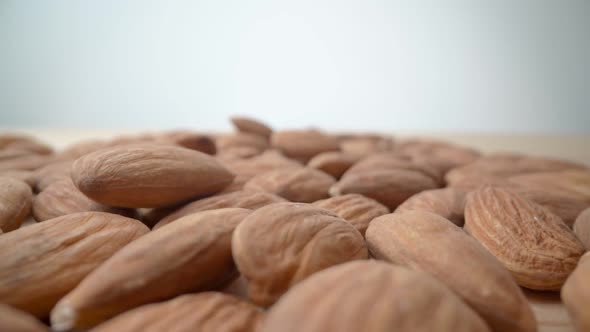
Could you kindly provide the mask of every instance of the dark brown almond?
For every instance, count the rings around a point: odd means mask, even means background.
[[[289,158],[293,158],[302,162],[306,163],[316,155],[324,152],[339,151],[340,147],[338,139],[333,136],[325,134],[316,130],[286,130],[275,132],[271,135],[271,143],[274,148],[278,149]]]
[[[402,203],[394,212],[399,212],[411,210],[416,210],[430,212],[449,220],[458,226],[462,226],[464,222],[465,195],[463,192],[450,188],[443,188],[441,189],[427,190],[412,196]]]
[[[87,212],[68,215],[25,227],[0,236],[0,302],[7,304],[28,312],[38,317],[46,317],[55,303],[78,284],[84,277],[121,248],[150,230],[137,220],[107,213],[95,212]]]
[[[24,182],[14,178],[6,177],[0,177],[0,228],[5,232],[9,232],[19,228],[22,223],[30,214],[32,198],[32,192],[30,186]]]
[[[277,203],[260,208],[247,217],[235,230],[232,240],[232,251],[238,269],[248,282],[248,295],[255,304],[270,305],[292,286],[314,273],[330,266],[353,260],[367,258],[367,251],[363,237],[351,224],[329,211],[302,203]]]
[[[171,298],[188,292],[210,290],[220,287],[232,280],[236,273],[231,250],[231,239],[233,230],[252,210],[231,208],[200,212],[185,217],[168,226],[148,234],[126,246],[89,275],[74,289],[59,301],[51,313],[52,328],[57,331],[64,331],[91,327],[123,312],[141,305]]]
[[[357,194],[345,194],[347,195],[338,196],[314,202],[313,205],[330,211],[349,222],[364,236],[366,230],[370,222],[377,217],[389,213],[389,209],[385,206],[373,199]]]
[[[231,119],[232,124],[241,132],[258,135],[269,139],[272,133],[272,129],[267,125],[258,120],[246,117],[240,116],[232,116]]]
[[[42,323],[35,317],[25,312],[9,306],[8,305],[0,304],[0,331],[5,332],[50,332],[49,328]]]

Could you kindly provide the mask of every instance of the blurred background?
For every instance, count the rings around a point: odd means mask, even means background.
[[[5,128],[156,128],[191,127],[217,130],[229,129],[229,114],[245,114],[263,119],[275,127],[298,127],[311,125],[334,130],[348,129],[477,133],[590,134],[590,0],[403,1],[331,0],[298,1],[241,1],[219,0],[181,1],[52,1],[4,0],[0,1],[0,127]]]

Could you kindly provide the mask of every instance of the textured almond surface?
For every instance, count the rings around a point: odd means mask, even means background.
[[[335,151],[339,151],[339,142],[337,138],[333,136],[325,134],[315,130],[285,130],[274,132],[271,136],[271,145],[275,148],[279,150],[288,157],[296,159],[306,163],[315,156],[323,152]]]
[[[465,194],[463,192],[450,188],[444,188],[442,189],[427,190],[414,195],[402,203],[395,211],[398,212],[410,210],[416,210],[430,212],[438,215],[450,221],[459,226],[463,226],[464,220]]]
[[[373,257],[417,270],[425,271],[444,283],[484,318],[494,331],[536,331],[535,319],[526,299],[510,274],[499,261],[477,242],[460,228],[441,216],[428,212],[417,210],[410,210],[381,216],[372,221],[366,233],[367,244]]]
[[[158,332],[162,331],[171,332],[213,331],[220,332],[254,332],[263,317],[263,312],[255,306],[232,296],[214,292],[206,292],[197,294],[184,295],[165,302],[143,306],[125,313],[91,330],[93,332]]]
[[[515,193],[540,205],[544,207],[561,218],[567,225],[571,227],[580,213],[585,209],[590,207],[590,202],[585,202],[579,199],[566,194],[548,191],[545,190],[531,189],[520,186],[512,189]]]
[[[338,196],[314,202],[313,205],[325,209],[329,210],[352,224],[360,233],[364,235],[369,223],[376,217],[389,213],[389,209],[387,207],[372,199],[358,194],[348,194],[346,195]]]
[[[35,317],[25,312],[9,306],[8,305],[0,304],[0,331],[5,332],[49,332],[49,328],[43,324]]]
[[[132,145],[104,149],[86,155],[76,160],[72,166],[72,180],[79,190],[92,199],[103,204],[121,207],[157,207],[170,205],[196,197],[211,195],[221,190],[231,183],[234,176],[212,157],[194,150],[171,146],[161,145]]]
[[[509,270],[520,285],[531,289],[546,290],[559,290],[567,277],[574,269],[580,256],[584,253],[584,247],[565,223],[561,219],[544,208],[507,190],[491,187],[487,187],[474,192],[467,197],[465,216],[465,229],[496,257]]]
[[[290,201],[309,203],[329,197],[329,188],[337,182],[333,177],[325,173],[315,169],[307,167],[304,167],[295,169],[291,168],[274,170],[269,172],[263,173],[249,180],[244,186],[245,190],[259,191],[268,192],[284,198]]]
[[[581,259],[579,264],[567,280],[561,291],[561,296],[578,331],[590,331],[590,278],[590,253],[586,253]]]
[[[445,331],[465,332],[470,331],[490,331],[483,320],[441,283],[425,273],[376,261],[358,261],[338,265],[317,273],[290,290],[269,311],[260,332],[297,332],[301,331],[314,332],[339,331],[339,332],[380,331],[420,332]]]
[[[40,317],[46,317],[53,306],[58,300],[77,285],[84,277],[125,245],[149,231],[142,223],[136,220],[112,214],[97,212],[88,212],[68,215],[25,227],[0,236],[0,301]]]
[[[263,305],[270,305],[292,286],[314,273],[330,266],[352,260],[367,258],[367,251],[363,237],[351,224],[329,211],[301,203],[277,203],[260,208],[247,217],[235,230],[232,241],[233,256],[240,272],[248,282],[249,297],[256,303]]]
[[[0,228],[5,232],[13,231],[19,227],[29,214],[31,209],[32,193],[30,186],[20,180],[8,177],[0,177]]]
[[[581,213],[577,218],[573,226],[573,229],[575,234],[585,246],[587,250],[590,250],[590,207]]]
[[[225,208],[242,208],[254,210],[273,203],[283,202],[286,201],[282,198],[273,194],[262,192],[253,192],[243,190],[225,194],[216,195],[189,203],[175,210],[159,221],[154,227],[155,230],[184,216],[201,211]]]
[[[240,116],[235,116],[231,118],[232,124],[240,131],[242,132],[254,134],[267,138],[269,138],[272,133],[272,129],[267,125],[258,120],[246,117]]]
[[[32,211],[35,220],[42,221],[73,213],[94,211],[101,212],[108,212],[128,216],[132,216],[131,210],[110,207],[96,202],[88,198],[76,188],[70,179],[65,179],[54,182],[34,198]]]
[[[122,249],[87,277],[55,306],[51,314],[52,328],[63,332],[72,328],[87,328],[125,311],[144,304],[164,300],[187,292],[209,290],[221,286],[235,276],[236,272],[231,253],[231,238],[234,228],[252,211],[245,209],[218,209],[189,215],[163,228],[148,234]]]
[[[353,193],[361,194],[376,200],[393,210],[404,201],[413,195],[424,190],[435,189],[438,185],[429,177],[420,172],[400,169],[390,170],[366,172],[359,174],[352,174],[343,176],[330,190],[330,195],[335,196]]]
[[[325,152],[319,154],[315,156],[309,161],[307,165],[312,168],[320,170],[336,178],[340,178],[348,169],[361,158],[353,154],[349,154],[341,152]]]

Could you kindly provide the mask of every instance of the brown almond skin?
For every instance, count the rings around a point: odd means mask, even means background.
[[[73,328],[80,329],[91,327],[127,310],[149,303],[164,300],[188,292],[208,290],[223,286],[237,274],[231,252],[231,239],[234,228],[252,211],[247,209],[229,208],[202,212],[189,215],[167,226],[148,234],[127,246],[118,252],[87,277],[74,289],[59,301],[51,313],[52,328],[57,331],[66,331]]]
[[[335,196],[353,193],[360,194],[376,200],[390,209],[393,210],[407,199],[417,193],[426,190],[437,188],[437,184],[429,177],[419,172],[399,169],[389,170],[365,172],[361,174],[352,174],[343,176],[330,190],[331,196]]]
[[[367,172],[393,170],[397,170],[397,169],[414,171],[419,172],[433,179],[438,184],[442,184],[443,177],[441,172],[431,165],[424,163],[416,162],[394,153],[388,152],[382,153],[369,155],[353,165],[343,176],[344,177],[354,174],[362,174]]]
[[[364,236],[366,230],[370,222],[375,218],[390,212],[388,208],[380,203],[370,198],[357,194],[345,194],[347,195],[338,196],[314,202],[313,205],[330,211],[349,222]]]
[[[590,303],[590,283],[588,282],[590,279],[590,253],[586,253],[581,259],[578,265],[571,275],[569,276],[561,290],[561,297],[567,309],[572,320],[578,331],[590,331],[590,317],[589,313]]]
[[[527,188],[550,192],[565,195],[590,204],[590,170],[586,169],[576,169],[557,172],[550,172],[526,174],[511,177],[509,180]]]
[[[352,165],[359,161],[360,157],[356,155],[352,154],[348,154],[341,152],[325,152],[319,154],[315,156],[308,162],[307,166],[316,169],[320,170],[336,178],[340,178]]]
[[[41,192],[54,182],[66,179],[70,179],[71,166],[72,162],[68,160],[49,164],[35,171],[34,174],[36,180],[35,189],[37,192]]]
[[[584,210],[590,207],[590,203],[580,200],[569,195],[565,195],[560,193],[548,191],[544,191],[526,188],[517,187],[510,188],[516,193],[544,207],[561,218],[568,226],[572,227],[578,215]]]
[[[70,179],[66,179],[54,182],[34,198],[32,210],[34,219],[39,222],[74,213],[94,211],[99,212],[106,212],[123,215],[129,217],[133,217],[133,211],[120,208],[115,208],[103,205],[92,200],[87,197],[76,188]]]
[[[12,153],[13,151],[16,153],[22,153],[21,155],[13,157],[8,159],[0,158],[0,171],[15,170],[28,170],[30,171],[38,169],[52,162],[55,158],[51,155],[43,155],[24,150],[6,150],[4,151],[0,151],[0,153]]]
[[[268,150],[263,153],[247,159],[239,158],[222,159],[221,161],[225,167],[227,167],[230,171],[239,176],[243,176],[244,178],[249,179],[261,173],[273,170],[291,167],[299,167],[304,166],[299,162],[286,157],[278,151],[272,150]]]
[[[368,254],[363,237],[351,224],[329,211],[302,203],[277,203],[260,208],[247,217],[235,230],[232,240],[232,249],[235,262],[240,272],[248,282],[248,297],[255,303],[267,306],[273,303],[292,286],[314,273],[330,266],[353,260],[367,258]]]
[[[211,136],[196,132],[185,130],[177,130],[166,132],[156,136],[155,141],[172,144],[189,149],[199,151],[210,155],[214,155],[217,152],[215,143]]]
[[[242,132],[247,133],[258,135],[268,139],[272,133],[272,129],[267,125],[258,120],[247,117],[241,116],[231,116],[231,121],[238,131]]]
[[[0,171],[0,177],[8,177],[16,179],[22,181],[26,183],[32,188],[34,188],[36,184],[36,179],[33,171],[19,170],[7,170],[5,171]]]
[[[112,214],[99,212],[87,212],[68,215],[25,227],[0,236],[0,302],[7,304],[28,312],[40,318],[47,317],[51,309],[57,301],[71,290],[88,274],[125,245],[148,232],[148,228],[136,220]]]
[[[153,228],[155,230],[180,218],[193,213],[209,210],[224,208],[242,208],[254,210],[273,203],[284,202],[286,201],[282,198],[273,194],[262,192],[254,192],[242,190],[226,194],[220,194],[195,201],[182,206],[173,211],[161,219]]]
[[[200,152],[173,146],[145,144],[115,147],[103,149],[86,155],[73,162],[71,175],[74,183],[79,190],[93,200],[106,205],[134,208],[145,207],[160,207],[182,202],[192,198],[211,195],[221,190],[231,183],[234,176],[212,157]]]
[[[581,213],[577,218],[573,226],[573,230],[575,234],[585,246],[586,250],[590,250],[590,207]]]
[[[91,330],[91,332],[159,332],[163,331],[172,332],[212,331],[221,332],[254,332],[259,325],[264,315],[260,309],[253,305],[232,296],[214,292],[206,292],[202,293],[184,295],[165,302],[146,305],[122,314],[110,320]]]
[[[22,223],[27,217],[29,214],[31,209],[32,193],[30,186],[24,182],[17,179],[6,177],[0,177],[0,228],[5,232],[9,232],[19,228]]]
[[[584,252],[584,247],[569,228],[560,218],[539,205],[504,189],[491,187],[485,187],[468,195],[466,203],[465,218],[465,229],[495,256],[512,274],[519,285],[527,288],[539,290],[559,290],[567,277],[574,269],[580,257]]]
[[[375,331],[424,332],[441,331],[470,332],[475,331],[484,332],[490,330],[483,320],[444,285],[424,272],[410,270],[406,268],[376,261],[355,261],[331,267],[315,274],[289,290],[269,311],[258,332],[316,332],[337,331],[342,332]]]
[[[233,134],[228,134],[219,136],[216,140],[216,145],[219,153],[237,148],[250,148],[255,150],[258,154],[269,148],[269,143],[268,139],[255,134],[245,133],[235,133]]]
[[[43,324],[35,317],[25,312],[9,306],[8,305],[0,304],[0,331],[5,332],[50,332],[49,328]]]
[[[285,130],[274,132],[271,136],[271,145],[282,152],[286,156],[300,161],[306,163],[312,158],[320,153],[334,151],[339,151],[340,147],[339,141],[336,137],[322,133],[316,130]]]
[[[315,201],[329,197],[329,188],[337,182],[332,176],[315,169],[306,167],[296,169],[292,168],[273,170],[259,175],[246,182],[244,186],[245,190],[268,192],[284,198],[290,201],[297,202],[311,203]]]
[[[445,284],[476,311],[494,331],[536,332],[536,321],[525,297],[511,275],[502,264],[475,240],[458,227],[443,217],[429,212],[418,210],[408,210],[378,217],[372,221],[366,233],[367,244],[373,257],[399,265],[403,265],[415,270],[420,270],[428,273]]]
[[[463,226],[464,220],[465,194],[461,191],[456,190],[452,188],[444,188],[438,189],[428,190],[415,194],[402,203],[394,212],[399,212],[411,210],[416,210],[430,212],[438,215],[452,222],[458,226]]]

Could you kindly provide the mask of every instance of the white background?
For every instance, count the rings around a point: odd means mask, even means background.
[[[403,1],[331,0],[272,1],[218,0],[196,1],[56,1],[2,0],[0,6],[0,127],[107,128],[135,128],[186,127],[226,129],[229,114],[248,114],[263,118],[276,127],[295,127],[311,125],[332,129],[412,130],[502,133],[590,133],[590,0]]]

